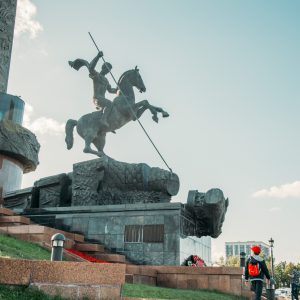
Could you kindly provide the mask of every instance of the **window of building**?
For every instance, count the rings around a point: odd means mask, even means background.
[[[233,254],[233,246],[231,245],[226,245],[226,257],[232,256]]]
[[[234,245],[234,255],[236,256],[240,254],[239,251],[239,245]]]
[[[240,245],[240,252],[245,252],[245,245]]]
[[[164,241],[164,227],[163,223],[158,225],[126,225],[125,227],[124,238],[124,242],[127,243],[163,243]]]
[[[265,256],[265,258],[268,258],[269,256],[269,249],[267,247],[263,246],[261,247],[262,249],[262,251]]]
[[[251,246],[250,245],[246,245],[246,254],[249,255],[251,254]]]
[[[126,225],[125,227],[124,238],[124,242],[139,243],[141,243],[143,240],[143,226],[141,225]]]
[[[144,225],[143,232],[143,242],[148,243],[162,243],[164,240],[164,225]]]

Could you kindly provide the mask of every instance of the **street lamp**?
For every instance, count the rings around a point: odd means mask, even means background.
[[[64,245],[65,241],[66,240],[64,235],[60,233],[56,233],[58,234],[54,234],[51,238],[52,251],[51,254],[51,261],[62,261]]]
[[[271,252],[271,277],[269,287],[267,287],[267,293],[268,299],[273,300],[275,300],[275,288],[274,271],[274,264],[273,253],[274,241],[271,236],[269,243],[269,244]]]
[[[242,251],[241,253],[240,251],[240,267],[243,267],[244,269],[246,262],[246,253]]]
[[[274,265],[273,254],[274,240],[273,241],[272,236],[269,241],[269,244],[271,252],[271,267],[272,277],[274,277]]]

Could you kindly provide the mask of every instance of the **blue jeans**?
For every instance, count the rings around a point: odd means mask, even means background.
[[[263,287],[263,281],[259,280],[254,280],[252,281],[251,282],[251,292],[252,290],[255,294],[255,300],[261,300],[262,293]]]
[[[299,292],[299,285],[294,283],[292,283],[292,300],[299,300],[298,296]]]

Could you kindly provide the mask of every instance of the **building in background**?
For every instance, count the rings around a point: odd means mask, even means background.
[[[265,258],[269,257],[270,253],[269,249],[269,245],[261,241],[247,241],[243,242],[240,241],[236,242],[225,242],[225,253],[226,259],[232,256],[239,256],[241,252],[245,252],[248,257],[251,253],[251,248],[255,245],[259,246],[260,247]]]

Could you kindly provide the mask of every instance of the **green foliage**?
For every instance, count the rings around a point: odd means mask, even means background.
[[[198,290],[174,289],[157,287],[139,284],[124,284],[122,293],[124,297],[129,297],[152,298],[168,299],[187,300],[185,299],[194,300],[241,300],[246,298],[226,294],[214,291]]]
[[[63,298],[59,297],[52,297],[45,294],[35,289],[30,288],[26,287],[22,287],[10,286],[0,285],[0,300],[21,300],[19,299],[26,300],[63,300]]]
[[[231,256],[227,258],[225,264],[225,266],[236,267],[240,267],[240,257],[238,256]]]
[[[1,234],[0,235],[0,257],[4,257],[20,259],[25,259],[46,260],[50,260],[50,252],[39,246],[35,244],[28,242],[20,240]]]
[[[291,277],[290,279],[289,275],[292,275],[293,268],[294,269],[300,270],[300,264],[297,264],[297,265],[290,262],[288,263],[285,261],[277,264],[274,268],[274,273],[277,287],[287,287],[289,286],[291,282]]]

